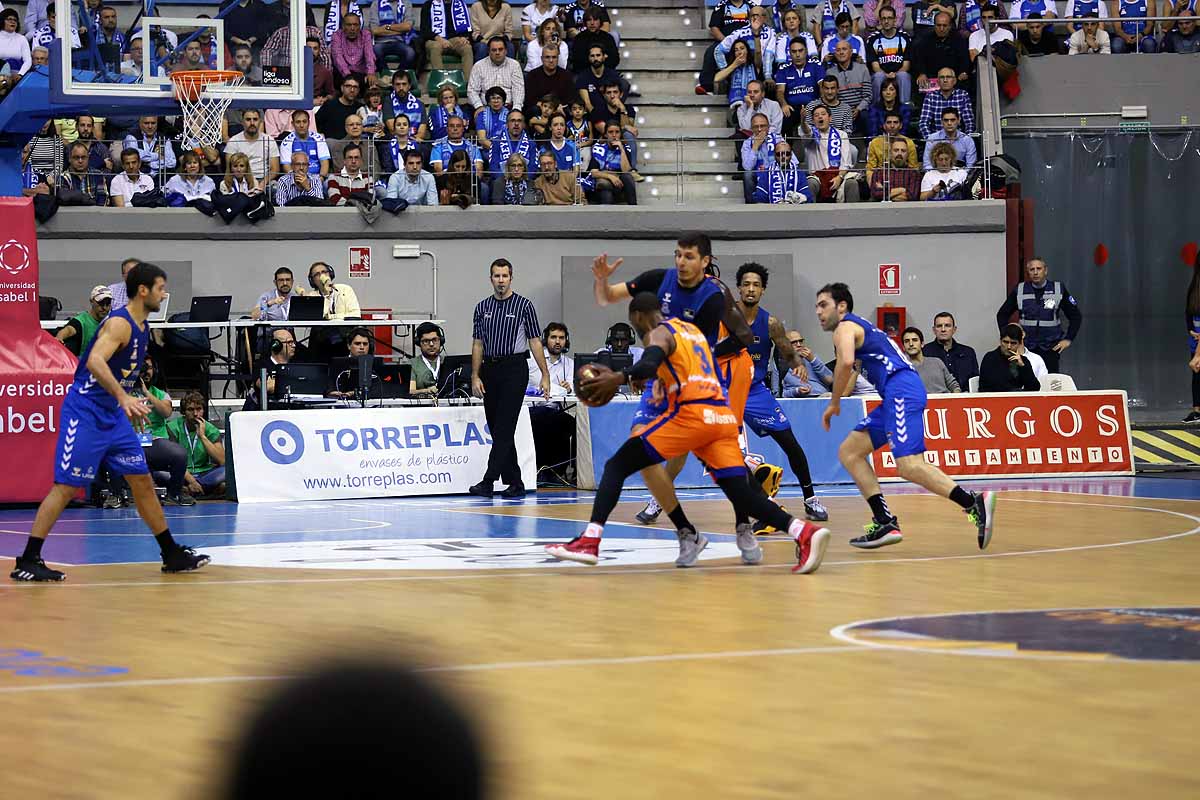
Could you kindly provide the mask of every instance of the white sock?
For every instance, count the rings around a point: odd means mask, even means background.
[[[586,538],[601,538],[603,530],[603,526],[595,523],[589,523],[582,536]]]
[[[793,518],[789,526],[788,531],[789,536],[798,540],[804,529],[806,522],[798,518]]]

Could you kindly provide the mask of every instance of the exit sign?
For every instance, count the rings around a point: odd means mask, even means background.
[[[1124,133],[1148,133],[1150,128],[1148,122],[1142,121],[1123,121],[1119,123],[1119,132]]]

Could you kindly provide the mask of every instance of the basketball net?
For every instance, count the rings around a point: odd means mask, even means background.
[[[174,85],[176,99],[180,104],[184,120],[185,140],[193,141],[201,146],[213,147],[222,141],[222,122],[234,96],[234,90],[243,84],[245,77],[240,71],[220,70],[192,70],[173,73],[170,77]]]

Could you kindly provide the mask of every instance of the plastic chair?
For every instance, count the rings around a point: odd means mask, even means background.
[[[1046,392],[1076,392],[1077,388],[1073,378],[1069,375],[1061,373],[1049,373],[1040,379],[1041,391]]]
[[[438,90],[445,85],[454,85],[461,97],[466,96],[467,86],[462,70],[456,69],[449,69],[437,70],[430,70],[426,88],[427,96],[436,98]]]

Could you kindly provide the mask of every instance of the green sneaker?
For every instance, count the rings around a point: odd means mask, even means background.
[[[979,549],[986,549],[991,540],[992,536],[997,497],[995,492],[987,491],[980,493],[974,493],[974,505],[965,511],[968,517],[977,528]]]
[[[850,540],[850,545],[863,549],[873,549],[901,542],[903,538],[895,517],[892,520],[886,523],[879,523],[874,521],[864,526],[865,535]]]

